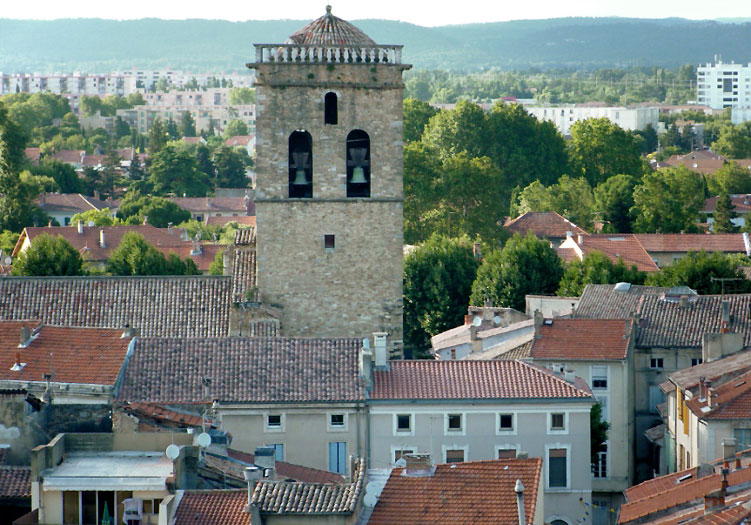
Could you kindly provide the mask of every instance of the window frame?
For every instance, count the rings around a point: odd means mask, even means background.
[[[565,490],[569,490],[571,486],[571,445],[569,444],[554,443],[554,444],[545,444],[545,456],[544,460],[545,464],[545,480],[546,490],[552,491]],[[566,461],[565,465],[566,471],[566,482],[564,486],[551,486],[550,471],[550,452],[553,450],[560,450],[562,449],[566,451]]]
[[[277,433],[284,432],[285,424],[285,414],[282,412],[265,412],[263,416],[264,418],[264,432],[271,433]],[[279,425],[274,424],[270,424],[269,417],[279,416]]]
[[[650,359],[649,368],[653,370],[663,370],[664,368],[664,357],[651,357],[650,355]],[[655,366],[658,365],[660,366]]]
[[[393,434],[400,436],[414,436],[415,418],[415,413],[410,413],[401,412],[399,413],[393,413]],[[408,417],[409,425],[409,429],[399,429],[399,418],[404,416]]]
[[[496,414],[496,435],[517,435],[517,414],[514,412],[500,412]],[[511,416],[511,429],[505,429],[501,427],[501,420],[503,416]]]
[[[327,432],[346,432],[348,429],[348,413],[344,412],[340,412],[327,412]],[[342,416],[342,425],[335,425],[333,422],[333,416]]]
[[[447,457],[447,453],[453,451],[457,451],[461,450],[463,453],[463,462],[469,461],[468,457],[469,445],[458,446],[460,445],[442,445],[442,459],[444,464],[448,464]],[[459,463],[461,462],[453,461],[450,463]]]
[[[444,413],[444,433],[447,435],[466,435],[466,417],[465,413],[461,412],[453,412],[449,413]],[[457,428],[451,428],[451,417],[458,417],[460,426]]]
[[[517,457],[521,449],[521,444],[501,443],[503,444],[498,444],[494,445],[494,459],[499,459],[498,455],[501,450],[514,450]]]
[[[558,411],[554,412],[547,412],[547,435],[564,434],[569,434],[569,417],[567,411]],[[553,415],[562,415],[563,423],[563,427],[553,427]]]
[[[324,112],[324,125],[338,125],[338,104],[339,94],[334,91],[326,91],[323,96]],[[333,95],[333,103],[332,101],[332,97]]]
[[[610,381],[610,367],[606,365],[590,365],[590,383],[592,390],[605,391],[609,391]],[[604,387],[595,385],[595,381],[603,381],[604,376],[605,385]]]

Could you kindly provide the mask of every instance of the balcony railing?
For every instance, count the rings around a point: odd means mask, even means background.
[[[256,57],[255,62],[259,63],[368,63],[401,64],[402,45],[372,45],[362,46],[340,45],[308,45],[286,44],[255,44]]]

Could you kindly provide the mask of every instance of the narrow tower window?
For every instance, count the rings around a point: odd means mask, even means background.
[[[338,101],[337,96],[334,92],[330,92],[325,94],[324,103],[325,107],[324,110],[324,124],[337,125],[338,123]]]
[[[289,138],[289,198],[312,198],[313,188],[312,153],[312,139],[310,134],[304,130],[299,130],[292,133]]]
[[[347,176],[347,197],[370,197],[370,182],[371,178],[370,159],[370,142],[368,134],[364,131],[360,130],[353,130],[348,134],[346,142]]]

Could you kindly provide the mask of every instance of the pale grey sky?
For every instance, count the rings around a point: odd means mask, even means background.
[[[705,0],[540,0],[528,1],[468,0],[453,1],[443,0],[338,0],[332,2],[334,14],[347,20],[373,18],[405,21],[424,26],[577,16],[613,16],[647,18],[679,17],[693,19],[705,19],[751,17],[751,0],[725,0],[716,4]],[[128,19],[151,17],[169,19],[203,18],[239,21],[277,19],[313,19],[324,13],[326,1],[297,0],[255,1],[226,0],[217,2],[162,0],[129,0],[125,2],[94,0],[37,0],[33,1],[5,1],[0,18],[35,19],[76,18],[82,17],[93,18]]]

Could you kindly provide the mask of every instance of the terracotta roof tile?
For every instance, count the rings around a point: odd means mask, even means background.
[[[222,276],[160,276],[156,277],[11,277],[0,279],[0,320],[38,319],[43,323],[52,325],[112,328],[121,328],[127,325],[137,329],[142,336],[180,336],[209,337],[224,336],[229,333],[229,314],[232,285],[231,278]]]
[[[528,523],[532,523],[535,517],[542,463],[540,458],[483,461],[436,465],[433,476],[405,476],[401,467],[392,471],[369,520],[372,525],[404,523],[415,524],[468,523],[479,524],[483,523],[519,525],[515,488],[516,480],[520,479],[524,486],[525,516]]]
[[[373,45],[377,44],[358,28],[352,24],[331,14],[331,8],[327,5],[327,13],[323,16],[309,23],[289,37],[287,43],[291,44],[306,45],[316,45],[320,44],[357,46],[362,45]]]
[[[336,473],[284,462],[280,461],[275,461],[275,467],[278,478],[291,479],[295,480],[299,482],[312,483],[342,484],[344,481],[344,477]],[[254,464],[254,455],[236,450],[232,449],[228,449],[228,457],[250,464]],[[244,479],[241,473],[240,479]]]
[[[592,251],[598,251],[604,254],[616,264],[618,259],[622,259],[625,265],[629,267],[635,265],[639,271],[650,272],[659,270],[656,264],[641,244],[635,235],[631,234],[600,234],[582,236],[581,243],[577,242],[585,255]]]
[[[255,245],[256,241],[256,228],[248,228],[246,229],[240,229],[235,232],[234,244],[244,246],[251,245]]]
[[[718,333],[722,331],[721,307],[722,295],[697,295],[689,297],[688,305],[682,306],[679,301],[666,300],[662,295],[644,295],[638,311],[640,318],[636,343],[637,347],[701,348],[703,334],[708,333]],[[730,322],[728,328],[730,332],[745,333],[745,346],[751,346],[751,320],[748,314],[751,309],[751,294],[736,294],[723,296],[730,304]]]
[[[627,489],[623,492],[628,502],[633,503],[648,498],[654,494],[666,491],[675,487],[678,479],[687,475],[691,475],[690,479],[694,479],[698,468],[694,468],[688,469],[654,478],[643,482]]]
[[[559,214],[555,212],[527,212],[517,217],[509,220],[504,224],[504,228],[512,234],[518,233],[523,236],[530,232],[540,238],[565,238],[568,232],[572,232],[573,235],[581,234],[586,236],[587,232]]]
[[[232,297],[235,302],[241,302],[247,300],[258,301],[257,280],[256,251],[254,247],[249,249],[243,247],[232,251],[231,256],[233,257],[232,266],[232,280],[233,284]],[[249,290],[251,293],[251,297],[246,296]]]
[[[247,490],[191,490],[185,491],[178,505],[174,520],[174,525],[248,525],[250,520],[249,514],[245,512],[248,496]]]
[[[247,210],[247,202],[245,197],[171,197],[168,199],[175,203],[182,208],[195,213],[209,212],[207,213],[232,212],[246,214]]]
[[[751,212],[751,194],[730,194],[731,202],[736,213],[741,214],[746,214]],[[706,200],[703,209],[704,213],[715,213],[717,202],[719,196],[713,196]]]
[[[374,400],[397,399],[480,399],[495,398],[518,399],[543,398],[578,399],[590,399],[591,395],[584,385],[575,386],[545,369],[519,361],[492,360],[488,361],[467,360],[453,361],[416,360],[414,361],[391,361],[389,370],[384,371],[378,370],[374,372],[374,383],[370,398]]]
[[[52,370],[52,381],[58,383],[73,383],[107,385],[114,385],[123,366],[132,338],[123,338],[121,330],[90,328],[79,328],[52,326],[42,326],[32,330],[32,338],[26,347],[19,347],[21,327],[36,323],[12,321],[0,321],[0,380],[43,381],[43,374],[48,373]],[[19,370],[13,371],[19,353],[21,362],[26,364]]]
[[[35,204],[46,211],[69,211],[72,213],[84,212],[90,210],[100,210],[109,207],[114,207],[115,202],[109,202],[79,194],[43,193],[34,200]]]
[[[587,284],[583,292],[581,299],[574,312],[574,317],[579,318],[604,319],[624,319],[632,316],[637,311],[642,295],[652,295],[665,293],[669,288],[643,286],[639,285],[630,285],[623,291],[616,290],[615,285],[605,284]]]
[[[196,265],[199,271],[204,272],[208,272],[212,263],[213,263],[217,254],[222,252],[227,249],[227,245],[207,243],[201,243],[201,248],[200,253],[194,253],[193,242],[183,242],[179,245],[171,246],[161,246],[156,248],[165,255],[169,255],[170,253],[174,253],[184,260],[191,259]]]
[[[751,418],[751,371],[740,376],[726,381],[722,384],[711,388],[711,407],[706,400],[695,396],[686,402],[686,406],[701,419],[746,419]]]
[[[85,156],[86,154],[85,150],[62,150],[53,154],[52,158],[61,162],[71,164],[80,164]]]
[[[747,370],[751,369],[751,352],[743,351],[723,358],[700,364],[692,367],[677,371],[669,375],[671,385],[675,384],[685,390],[691,390],[697,388],[701,377],[704,377],[713,383],[718,385],[743,373]]]
[[[134,402],[130,403],[122,403],[122,409],[138,418],[146,418],[180,427],[200,427],[203,423],[203,418],[198,415],[184,413],[175,411],[154,403],[143,403]]]
[[[255,135],[237,135],[229,138],[225,140],[224,144],[228,146],[247,146],[253,139]]]
[[[248,216],[242,215],[244,216],[210,216],[206,218],[206,224],[209,226],[224,226],[231,222],[236,222],[239,226],[255,228],[256,224],[256,215]]]
[[[31,498],[31,468],[24,466],[0,466],[0,500],[9,499]]]
[[[24,152],[26,156],[33,164],[38,165],[41,157],[41,148],[24,148]]]
[[[635,234],[635,236],[647,252],[676,252],[703,251],[712,252],[717,251],[728,253],[746,253],[746,246],[743,239],[743,235],[739,233],[735,234]]]
[[[532,340],[531,358],[536,359],[601,360],[621,360],[627,357],[632,324],[631,320],[589,319],[575,319],[558,318],[554,319],[546,319],[539,328],[539,335]]]
[[[202,380],[205,376],[211,379],[211,397],[225,402],[267,403],[301,401],[354,401],[364,399],[363,384],[359,374],[358,361],[361,339],[343,339],[287,338],[280,337],[262,338],[216,338],[137,338],[132,356],[128,362],[119,396],[120,401],[168,404],[205,402]]]

